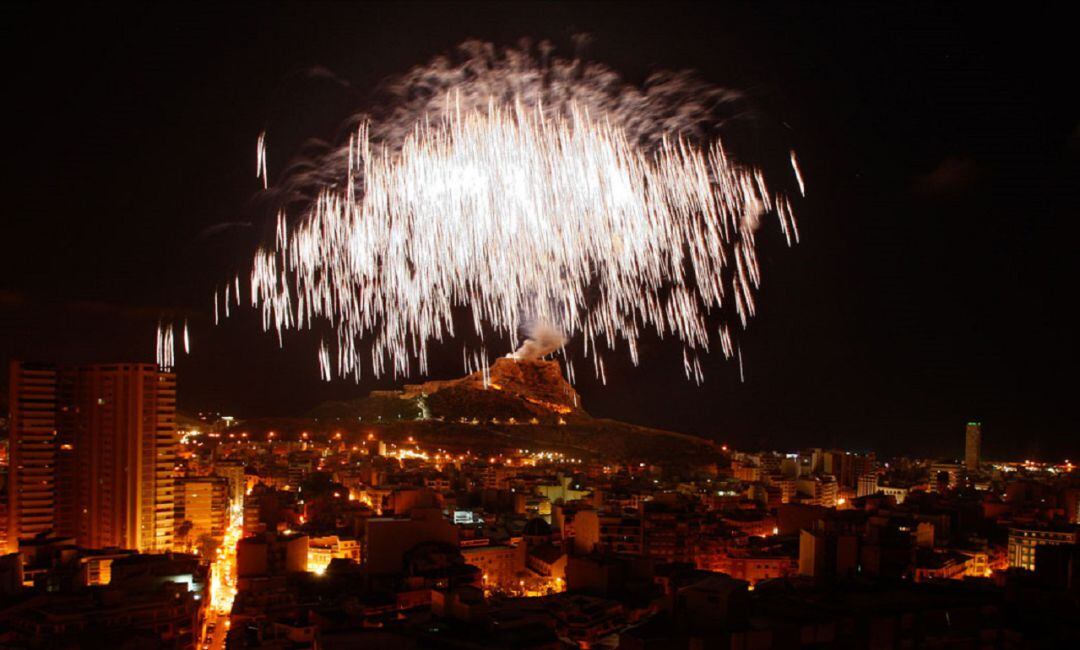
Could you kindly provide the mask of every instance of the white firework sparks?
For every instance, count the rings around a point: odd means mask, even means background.
[[[333,376],[330,362],[329,351],[325,343],[326,342],[321,342],[319,352],[320,377],[325,381],[330,381]]]
[[[163,324],[159,322],[157,329],[156,342],[156,361],[158,366],[164,370],[169,370],[175,366],[175,351],[174,328],[171,323]]]
[[[681,340],[686,377],[702,381],[701,357],[716,340],[728,359],[738,351],[727,323],[709,326],[709,315],[729,309],[744,327],[755,311],[755,292],[761,280],[754,235],[764,214],[775,214],[789,245],[799,237],[787,196],[770,190],[761,171],[734,163],[719,141],[691,137],[706,120],[703,96],[720,102],[723,93],[700,91],[692,107],[672,113],[673,93],[612,92],[608,69],[548,62],[543,83],[529,77],[537,62],[484,51],[490,65],[462,81],[444,62],[438,94],[398,108],[387,121],[362,121],[347,145],[331,153],[288,190],[313,192],[307,209],[292,226],[280,212],[274,245],[257,251],[251,277],[251,300],[262,312],[263,328],[283,333],[328,321],[337,332],[336,369],[324,342],[318,353],[321,376],[361,376],[361,342],[370,347],[370,367],[376,376],[389,372],[396,377],[427,371],[430,345],[455,335],[453,309],[467,307],[481,341],[486,329],[513,341],[523,323],[545,323],[580,341],[599,378],[606,379],[600,344],[614,350],[623,341],[634,364],[638,362],[637,338],[646,330]],[[464,357],[466,370],[487,368],[484,350]],[[258,169],[265,183],[265,138],[260,135]],[[239,299],[239,285],[225,288],[225,316],[232,292]],[[802,193],[802,176],[793,152],[790,160]],[[682,92],[691,92],[685,77],[674,77]]]
[[[256,164],[256,177],[261,179],[263,184],[263,188],[267,190],[268,184],[267,153],[266,150],[266,136],[265,132],[261,132],[258,137],[257,145]]]

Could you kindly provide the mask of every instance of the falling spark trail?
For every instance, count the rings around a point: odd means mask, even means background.
[[[319,351],[320,373],[321,378],[325,381],[330,381],[333,375],[331,370],[329,352],[325,342],[321,342]]]
[[[185,318],[183,328],[183,346],[185,354],[190,354],[190,338],[189,333],[188,322]]]
[[[805,187],[800,167],[798,163],[796,153],[791,150],[790,155],[791,164],[795,174],[801,196],[805,196]]]
[[[265,130],[258,135],[257,147],[256,178],[261,178],[264,190],[268,188],[268,178]]]

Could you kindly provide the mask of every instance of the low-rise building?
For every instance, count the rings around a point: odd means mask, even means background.
[[[308,541],[308,549],[307,570],[317,573],[322,573],[333,559],[345,559],[359,564],[361,560],[361,550],[359,542],[355,538],[333,536],[311,537]]]
[[[1032,571],[1036,570],[1036,547],[1044,545],[1051,545],[1074,544],[1078,543],[1078,532],[1073,529],[1058,529],[1047,527],[1041,528],[1010,528],[1008,539],[1008,562],[1010,568],[1020,568]]]

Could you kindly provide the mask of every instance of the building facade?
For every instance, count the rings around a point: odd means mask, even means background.
[[[77,427],[74,439],[78,470],[76,505],[76,537],[80,545],[88,548],[121,547],[147,552],[172,551],[174,528],[174,468],[177,442],[175,404],[175,375],[150,364],[100,364],[77,367],[74,390]]]
[[[180,479],[175,484],[175,521],[178,531],[187,521],[191,525],[186,535],[188,545],[197,544],[201,536],[208,535],[219,544],[224,538],[229,518],[229,482],[225,477],[210,476],[208,477],[192,477]]]
[[[234,461],[228,462],[214,462],[213,470],[214,474],[227,479],[229,486],[229,500],[232,505],[238,505],[243,503],[247,488],[247,479],[245,471],[245,467],[242,463]]]
[[[1010,568],[1022,568],[1033,572],[1036,567],[1036,547],[1044,545],[1052,545],[1075,544],[1080,541],[1080,537],[1076,531],[1057,530],[1036,528],[1032,529],[1010,528],[1008,542],[1008,564]]]
[[[878,493],[878,476],[875,472],[858,477],[857,496],[862,497],[872,495]]]
[[[12,361],[9,371],[10,411],[9,431],[8,512],[7,536],[9,552],[17,551],[19,539],[29,539],[40,533],[53,530],[55,526],[57,426],[57,371],[56,366]]]

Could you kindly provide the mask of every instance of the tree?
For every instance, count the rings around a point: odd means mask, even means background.
[[[206,532],[198,536],[197,545],[199,554],[208,561],[212,562],[221,543],[214,537]]]
[[[193,523],[188,520],[184,520],[176,530],[175,535],[175,546],[185,552],[190,552],[192,544],[192,540],[190,538],[190,534],[193,528]]]

